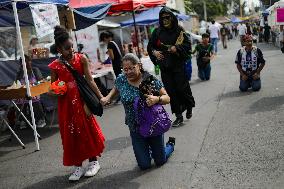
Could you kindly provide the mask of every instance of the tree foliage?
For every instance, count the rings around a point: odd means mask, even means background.
[[[201,19],[204,19],[204,15],[203,2],[204,1],[206,2],[207,10],[207,18],[208,20],[212,19],[217,16],[224,16],[228,14],[228,10],[231,9],[232,9],[231,13],[235,15],[239,15],[240,13],[239,3],[240,1],[238,0],[184,0],[185,6],[187,13],[194,12],[195,12],[199,15]],[[245,5],[244,3],[242,6],[242,9],[244,9]]]
[[[260,1],[264,4],[262,5],[270,6],[270,2],[272,6],[274,3],[280,1],[278,0],[262,0]]]

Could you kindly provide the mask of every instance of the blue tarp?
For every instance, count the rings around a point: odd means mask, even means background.
[[[243,21],[241,20],[240,19],[236,17],[232,17],[231,20],[232,23],[239,23]]]
[[[3,15],[3,14],[0,13],[0,27],[15,27],[15,20],[14,15],[8,14]],[[34,24],[32,23],[21,20],[20,21],[20,26],[31,26]]]
[[[24,0],[21,2],[17,2],[17,7],[18,9],[22,9],[28,7],[28,3],[49,3],[54,4],[67,5],[69,2],[69,0]],[[11,3],[13,2],[10,0],[1,0],[0,5],[0,7],[5,7],[13,9],[12,8]]]
[[[85,28],[90,26],[103,19],[107,14],[111,6],[111,4],[103,4],[101,5],[94,6],[92,7],[78,8],[74,9],[75,19],[76,26],[76,30],[84,29]]]
[[[139,25],[146,25],[158,23],[159,19],[159,14],[160,10],[164,7],[154,7],[156,8],[152,8],[137,15],[135,15],[136,24]],[[130,19],[126,21],[120,23],[122,27],[126,26],[130,26],[134,25],[134,23],[133,19]],[[190,17],[188,15],[180,14],[176,14],[179,20],[188,20]]]
[[[73,9],[74,11],[74,16],[77,29],[76,30],[84,29],[85,28],[90,26],[94,24],[105,17],[106,16],[108,11],[111,6],[111,4],[101,4],[103,5],[92,6],[94,7],[79,8]],[[60,5],[67,5],[69,1],[70,0],[25,0],[27,1],[17,3],[17,6],[19,14],[20,24],[22,26],[26,26],[33,25],[33,22],[30,10],[28,7],[28,4],[33,3],[50,3]],[[3,14],[0,14],[0,27],[11,27],[15,26],[15,20],[14,22],[13,12],[11,4],[11,0],[5,0],[0,2],[0,9]],[[7,17],[5,18],[1,16],[3,15],[7,15]]]

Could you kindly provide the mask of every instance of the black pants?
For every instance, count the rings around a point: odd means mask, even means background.
[[[195,107],[195,101],[193,95],[192,97],[192,92],[188,81],[186,77],[185,71],[176,72],[168,71],[161,71],[161,76],[163,84],[164,84],[165,88],[171,99],[170,102],[172,113],[178,114],[182,114],[186,109],[190,108]]]

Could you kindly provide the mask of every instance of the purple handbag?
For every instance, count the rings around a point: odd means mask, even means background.
[[[150,137],[162,135],[164,133],[168,131],[171,126],[171,121],[168,114],[162,105],[158,104],[156,104],[150,107],[146,104],[145,100],[143,100],[138,97],[136,97],[134,101],[134,108],[136,115],[136,120],[139,127],[138,128],[138,132],[144,137]]]

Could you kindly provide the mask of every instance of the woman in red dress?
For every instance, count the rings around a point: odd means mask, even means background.
[[[100,156],[104,148],[104,137],[94,115],[91,114],[80,95],[76,82],[71,72],[67,69],[63,63],[57,59],[48,65],[51,70],[51,83],[57,80],[64,81],[67,87],[67,92],[63,95],[58,97],[58,111],[59,125],[63,148],[63,164],[66,166],[75,166],[75,170],[68,179],[71,181],[77,181],[84,175],[87,177],[94,176],[100,168],[100,166],[97,160],[97,156]],[[67,31],[59,26],[55,26],[54,36],[55,42],[54,49],[70,64],[81,74],[87,79],[88,83],[99,98],[103,96],[102,95],[92,77],[88,65],[88,60],[84,55],[75,53],[74,54],[72,41]],[[89,159],[89,163],[86,173],[82,167],[82,162],[87,159]]]

